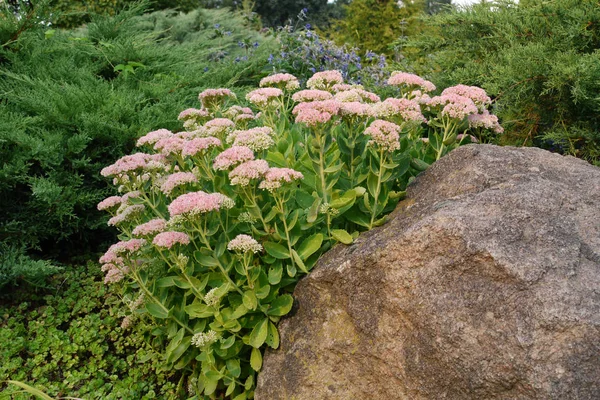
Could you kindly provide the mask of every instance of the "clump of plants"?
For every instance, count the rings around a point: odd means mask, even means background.
[[[110,224],[119,228],[121,241],[111,246],[101,259],[106,281],[120,290],[131,312],[123,320],[124,328],[149,323],[152,329],[151,343],[164,351],[163,369],[183,371],[191,397],[204,399],[229,398],[240,400],[252,398],[265,347],[278,348],[280,339],[276,323],[293,309],[292,291],[298,279],[312,270],[320,256],[338,242],[349,246],[361,232],[381,225],[402,196],[409,180],[449,151],[482,135],[484,131],[501,131],[497,118],[486,110],[491,101],[482,89],[461,85],[444,90],[439,96],[427,95],[437,90],[433,84],[415,75],[395,71],[387,82],[397,89],[396,97],[384,99],[360,86],[346,84],[340,71],[330,70],[313,74],[302,91],[297,77],[281,73],[264,78],[245,98],[251,107],[245,107],[229,89],[208,89],[198,95],[202,107],[184,110],[178,115],[184,129],[177,134],[165,129],[150,132],[136,141],[140,151],[124,157],[102,170],[103,175],[112,179],[122,195],[107,198],[97,206],[111,214]]]

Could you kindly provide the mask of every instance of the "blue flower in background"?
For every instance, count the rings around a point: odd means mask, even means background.
[[[221,25],[217,23],[218,24],[214,24],[214,28],[217,29],[218,29],[222,26]]]

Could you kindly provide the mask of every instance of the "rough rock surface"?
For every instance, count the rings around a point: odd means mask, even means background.
[[[362,236],[351,246],[337,246],[323,257],[313,272],[299,283],[296,290],[297,311],[281,323],[281,348],[266,354],[256,393],[256,400],[296,399],[300,400],[337,399],[351,400],[436,399],[600,399],[600,170],[580,160],[532,148],[503,148],[486,145],[467,145],[454,151],[417,178],[387,224]]]

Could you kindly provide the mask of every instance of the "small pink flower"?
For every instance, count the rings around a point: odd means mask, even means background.
[[[167,138],[161,139],[154,145],[154,149],[160,151],[160,153],[166,156],[172,154],[176,154],[181,153],[186,140],[176,136],[172,136]]]
[[[298,92],[297,92],[292,96],[292,100],[296,102],[307,102],[328,100],[333,98],[332,94],[326,91],[322,90],[303,90]]]
[[[455,94],[448,94],[446,95],[438,96],[431,98],[427,105],[431,107],[443,106],[441,113],[444,116],[461,120],[473,114],[477,114],[479,110],[473,101],[469,98]]]
[[[208,109],[222,105],[226,100],[228,98],[236,99],[236,95],[230,90],[221,88],[222,89],[208,89],[200,93],[198,97],[202,104],[204,108]]]
[[[243,234],[239,234],[232,240],[228,244],[227,248],[231,251],[237,251],[243,253],[249,252],[256,253],[262,251],[262,247],[255,239],[248,235]]]
[[[340,109],[342,103],[341,103],[336,100],[327,100],[323,101],[316,101],[308,103],[300,103],[292,111],[296,116],[295,123],[302,123],[310,127],[315,127],[326,123],[330,121],[334,115],[337,115]]]
[[[479,128],[488,129],[500,134],[504,132],[503,127],[499,124],[497,115],[490,114],[488,110],[484,110],[481,114],[472,114],[468,116],[468,120],[470,128]]]
[[[276,104],[277,99],[284,95],[281,89],[269,87],[265,87],[249,92],[246,96],[246,100],[262,108],[268,107]]]
[[[398,71],[394,71],[389,79],[387,83],[390,85],[399,86],[417,87],[426,92],[430,92],[435,90],[436,88],[434,84],[422,78],[417,75]]]
[[[252,160],[243,163],[238,166],[229,173],[229,177],[231,185],[236,185],[245,186],[249,185],[250,181],[254,179],[258,179],[262,177],[269,169],[268,163],[264,160]]]
[[[254,159],[254,155],[253,151],[249,148],[244,146],[232,146],[232,147],[224,151],[215,157],[213,167],[216,170],[223,170],[228,169],[233,166],[244,162],[249,161]]]
[[[132,254],[138,251],[146,244],[146,240],[142,239],[131,239],[126,241],[121,241],[111,246],[110,247],[105,255],[112,253],[116,255],[125,254]],[[101,262],[107,262],[105,259],[101,258]],[[112,262],[114,260],[108,261],[108,262]]]
[[[344,117],[369,117],[374,115],[374,111],[371,105],[358,102],[346,102],[341,104],[340,109],[340,114]]]
[[[269,127],[256,127],[251,129],[234,131],[227,138],[227,143],[233,143],[234,146],[242,146],[247,147],[254,151],[266,150],[275,144],[275,143],[272,137],[274,131]]]
[[[369,144],[374,144],[386,151],[391,152],[400,148],[399,137],[399,133],[401,132],[401,128],[396,124],[386,121],[380,120],[376,120],[365,130],[364,134],[371,136],[372,140],[369,141]]]
[[[294,76],[290,74],[286,73],[279,73],[264,78],[260,80],[259,87],[275,87],[281,89],[291,90],[295,90],[299,88],[299,83],[298,79]]]
[[[107,210],[121,205],[123,199],[119,196],[112,196],[105,199],[98,204],[97,207],[98,210]]]
[[[264,180],[259,184],[259,188],[262,189],[267,190],[271,192],[281,187],[283,183],[289,183],[295,180],[299,180],[304,178],[303,174],[299,172],[292,169],[286,168],[279,168],[273,167],[268,170],[264,176]]]
[[[157,219],[153,219],[143,224],[139,225],[133,229],[132,234],[135,236],[147,236],[162,232],[166,229],[167,224],[164,219],[159,218]]]
[[[178,117],[178,120],[186,121],[187,120],[193,120],[195,121],[207,118],[209,118],[210,114],[205,110],[198,109],[192,108],[188,108],[180,113]]]
[[[207,137],[205,138],[195,138],[185,143],[181,152],[182,156],[194,156],[207,150],[213,147],[219,147],[223,144],[221,142],[218,138],[212,137]]]
[[[156,158],[151,155],[143,153],[136,153],[134,154],[125,156],[118,160],[113,164],[102,169],[101,175],[106,177],[110,176],[114,176],[124,174],[135,171],[145,169],[150,161],[152,161]]]
[[[478,87],[474,86],[469,86],[460,84],[455,86],[447,88],[442,92],[442,96],[447,95],[452,95],[452,94],[461,96],[466,97],[472,100],[478,107],[481,110],[491,103],[491,99],[484,90]]]
[[[167,178],[162,184],[160,190],[166,195],[170,195],[173,190],[177,187],[189,183],[197,183],[198,179],[193,173],[189,172],[179,172],[169,175]]]
[[[247,107],[243,107],[236,105],[232,105],[228,110],[224,112],[224,114],[227,118],[234,119],[238,116],[243,114],[254,115],[253,111],[249,108]]]
[[[176,244],[187,245],[190,243],[190,237],[186,233],[173,231],[169,231],[167,232],[163,232],[156,235],[152,242],[155,246],[170,249]]]
[[[421,111],[420,105],[416,101],[403,98],[399,99],[393,98],[388,98],[382,102],[374,105],[374,110],[377,116],[381,118],[386,118],[399,117],[403,120],[409,122],[417,122],[421,123],[426,121]]]
[[[235,203],[226,196],[219,193],[215,193],[209,194],[201,191],[184,194],[176,198],[168,207],[169,213],[171,217],[181,215],[189,214],[193,216],[195,215],[207,213],[213,211],[218,211],[222,208],[232,208]]]
[[[131,205],[126,207],[122,210],[115,216],[108,220],[108,226],[115,226],[132,219],[132,217],[136,216],[141,213],[145,210],[145,206],[141,204]]]
[[[330,88],[334,85],[343,83],[343,76],[339,71],[335,70],[324,71],[315,73],[312,77],[307,80],[306,86],[311,89],[315,89],[326,90]]]
[[[167,138],[172,136],[173,134],[172,132],[166,129],[158,129],[160,130],[152,131],[138,139],[137,144],[136,142],[137,147],[145,145],[152,145],[161,139]]]
[[[205,137],[213,136],[214,137],[218,136],[222,136],[229,132],[235,127],[235,123],[229,119],[225,118],[216,118],[210,121],[209,121],[202,127],[198,130],[201,132],[200,136]]]
[[[360,89],[351,89],[346,91],[342,91],[335,94],[334,98],[341,102],[361,102],[376,103],[381,101],[380,97],[373,93]]]

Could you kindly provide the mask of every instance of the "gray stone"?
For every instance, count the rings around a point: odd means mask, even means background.
[[[256,400],[296,399],[300,400],[481,399],[600,399],[600,169],[572,157],[564,157],[538,149],[471,145],[455,150],[417,178],[387,224],[361,236],[352,246],[337,246],[322,258],[312,273],[298,284],[294,294],[297,304],[296,314],[281,321],[281,349],[267,352],[256,392]]]

